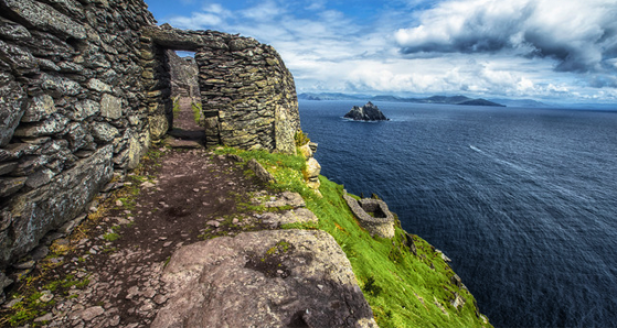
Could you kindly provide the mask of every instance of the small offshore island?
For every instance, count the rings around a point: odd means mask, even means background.
[[[362,107],[354,106],[348,113],[344,115],[344,118],[351,119],[355,121],[388,121],[389,119],[385,117],[385,115],[380,111],[378,107],[373,104],[369,101],[367,104]]]

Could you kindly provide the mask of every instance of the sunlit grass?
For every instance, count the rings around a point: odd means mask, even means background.
[[[357,279],[380,327],[492,327],[476,314],[475,298],[467,291],[453,284],[449,279],[455,274],[452,270],[426,241],[416,236],[408,236],[397,221],[395,237],[391,240],[377,237],[373,238],[360,226],[343,199],[343,187],[320,175],[322,198],[307,187],[302,172],[306,166],[303,156],[293,156],[269,153],[265,151],[243,151],[232,148],[221,148],[216,152],[220,154],[229,153],[237,154],[246,161],[254,158],[264,166],[277,180],[270,187],[276,190],[290,190],[302,195],[308,207],[319,219],[318,226],[303,224],[286,225],[287,228],[319,229],[329,232],[340,245],[350,261]],[[454,293],[457,293],[467,301],[462,308],[457,309],[449,302],[455,298]],[[417,255],[413,254],[408,246],[411,237],[417,249]]]

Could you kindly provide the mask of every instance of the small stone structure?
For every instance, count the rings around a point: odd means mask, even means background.
[[[390,239],[394,237],[395,232],[394,227],[394,219],[393,215],[389,210],[386,203],[384,201],[376,199],[365,199],[357,200],[346,194],[343,196],[354,215],[357,217],[362,227],[368,231],[372,236],[377,235],[381,237]],[[372,217],[368,212],[373,213]]]
[[[173,28],[167,24],[160,26],[148,26],[143,29],[141,54],[145,59],[142,83],[152,91],[147,92],[150,114],[151,131],[153,139],[159,138],[167,132],[173,121],[171,108],[168,59],[164,49],[195,51],[195,58],[199,71],[198,75],[206,140],[207,146],[222,145],[232,146],[245,149],[260,148],[291,154],[295,152],[294,136],[300,125],[296,91],[293,77],[274,48],[260,43],[253,39],[214,31],[186,31]]]

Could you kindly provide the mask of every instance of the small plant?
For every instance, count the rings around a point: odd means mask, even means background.
[[[295,137],[295,142],[297,147],[300,147],[306,145],[310,140],[307,133],[306,135],[303,131],[300,130],[296,132]]]
[[[195,102],[191,103],[191,107],[194,115],[194,121],[198,124],[200,124],[201,121],[202,105],[198,103],[193,103]]]
[[[121,237],[120,236],[118,233],[112,232],[114,233],[107,233],[102,237],[107,241],[112,242],[117,240]]]

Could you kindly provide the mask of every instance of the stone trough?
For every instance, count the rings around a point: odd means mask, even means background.
[[[358,219],[361,226],[369,232],[372,236],[377,235],[381,237],[390,239],[394,237],[395,232],[394,227],[394,216],[389,210],[386,203],[384,201],[376,199],[366,199],[357,200],[345,193],[343,197],[353,213]]]

